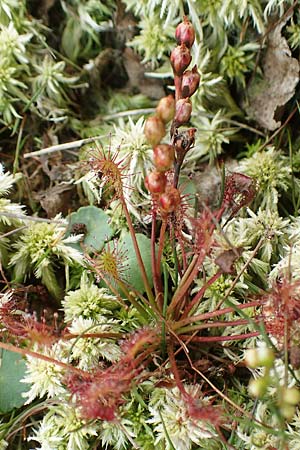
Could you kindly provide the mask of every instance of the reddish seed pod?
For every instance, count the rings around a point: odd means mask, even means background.
[[[173,212],[177,208],[180,203],[180,195],[179,190],[173,187],[170,187],[167,191],[162,194],[159,199],[160,208],[163,213],[169,213]]]
[[[194,42],[195,38],[195,32],[194,28],[192,24],[187,18],[188,17],[184,16],[183,21],[177,27],[175,33],[175,37],[179,45],[184,44],[189,48],[191,48]]]
[[[188,122],[191,116],[192,110],[192,105],[189,99],[187,98],[182,98],[184,99],[179,99],[176,103],[175,123],[176,121],[177,125],[180,125]]]
[[[158,144],[153,150],[153,160],[157,170],[160,171],[165,171],[169,170],[172,166],[174,161],[174,148],[172,145],[164,144]]]
[[[166,176],[164,172],[154,171],[153,170],[145,179],[145,185],[148,190],[153,194],[159,194],[164,192],[166,187],[167,180]]]
[[[185,70],[186,70],[190,63],[192,59],[192,57],[190,53],[190,51],[185,44],[181,44],[173,49],[172,53],[171,51],[170,61],[175,75],[181,76]]]
[[[144,128],[144,133],[148,142],[153,146],[157,145],[161,140],[164,136],[166,132],[164,123],[157,115],[150,117],[146,120]]]
[[[182,97],[190,97],[195,93],[199,86],[200,80],[200,75],[197,68],[197,64],[191,69],[193,70],[188,70],[183,73],[182,80],[181,88],[182,92]]]
[[[175,112],[175,100],[173,96],[169,94],[169,96],[164,97],[160,100],[156,109],[156,112],[160,119],[165,123],[167,123],[173,119]]]

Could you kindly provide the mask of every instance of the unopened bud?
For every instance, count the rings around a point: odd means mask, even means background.
[[[160,100],[156,109],[156,112],[160,119],[165,123],[167,123],[173,119],[175,112],[175,100],[173,96],[169,94],[169,96],[164,97]]]
[[[268,387],[269,381],[268,377],[262,377],[264,378],[252,379],[249,382],[248,389],[249,393],[252,397],[259,398],[263,397],[264,396],[266,392]]]
[[[164,172],[154,171],[153,170],[145,179],[145,185],[148,190],[152,193],[155,194],[159,194],[164,192],[166,187],[167,180],[166,176]]]
[[[189,99],[187,98],[182,98],[184,99],[179,99],[176,103],[175,121],[177,125],[180,125],[188,122],[191,116],[192,110],[192,105]]]
[[[172,52],[171,51],[170,61],[175,75],[182,75],[183,73],[189,65],[191,61],[192,57],[189,50],[185,44],[182,44],[174,48]]]
[[[299,402],[300,404],[300,391],[296,387],[292,387],[290,388],[286,388],[283,390],[282,397],[282,401],[286,404],[296,406]]]
[[[165,213],[170,213],[174,211],[180,203],[180,194],[177,188],[172,187],[170,188],[169,188],[167,192],[165,192],[161,195],[159,199],[159,203],[161,208],[161,211]]]
[[[152,116],[147,119],[145,123],[144,129],[144,133],[148,142],[153,146],[157,145],[161,140],[164,136],[166,132],[164,122],[157,116]]]
[[[182,92],[182,97],[190,97],[195,93],[199,86],[200,80],[200,75],[197,68],[197,65],[195,65],[192,70],[188,70],[183,73],[182,80],[181,88]]]
[[[285,404],[280,407],[280,412],[283,417],[288,421],[292,420],[295,414],[296,410],[295,406],[286,404]]]
[[[245,361],[248,367],[251,368],[255,368],[263,366],[267,368],[271,368],[273,366],[275,357],[274,352],[271,348],[265,347],[258,347],[260,348],[250,349],[245,352]]]
[[[169,170],[172,166],[174,161],[174,148],[172,145],[164,144],[158,144],[153,150],[153,160],[157,170],[160,171],[165,171]]]
[[[177,27],[175,33],[175,37],[179,45],[184,44],[189,48],[193,45],[195,38],[195,32],[194,28],[192,24],[187,18],[188,17],[184,16],[183,21]]]

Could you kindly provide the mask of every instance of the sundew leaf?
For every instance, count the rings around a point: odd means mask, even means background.
[[[26,366],[24,359],[18,354],[7,350],[2,350],[0,356],[1,357],[0,364],[0,413],[6,413],[15,408],[19,408],[24,405],[26,399],[22,397],[22,393],[27,390],[27,385],[19,381],[24,377]]]
[[[126,268],[124,272],[124,279],[138,291],[140,292],[144,292],[145,288],[140,269],[137,260],[136,255],[131,237],[129,233],[125,233],[119,243],[122,250],[126,256]],[[147,275],[151,286],[153,282],[152,278],[151,263],[151,243],[150,239],[142,234],[137,233],[136,236],[138,244]]]
[[[94,206],[88,206],[80,208],[69,216],[69,226],[67,232],[67,237],[71,234],[85,234],[82,243],[84,247],[99,251],[103,248],[105,242],[111,238],[113,234],[113,230],[109,224],[109,216],[102,210]],[[71,244],[80,251],[81,247],[79,243],[77,244]],[[81,232],[80,228],[82,224],[85,229]],[[77,226],[79,231],[75,231]]]

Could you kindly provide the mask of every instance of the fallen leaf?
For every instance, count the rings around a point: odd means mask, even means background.
[[[296,86],[299,80],[299,61],[291,56],[291,51],[286,40],[281,33],[283,28],[291,16],[287,16],[284,20],[281,20],[268,36],[267,48],[262,67],[263,71],[263,79],[252,83],[248,89],[247,96],[247,105],[243,105],[248,115],[256,121],[263,128],[273,131],[281,126],[281,121],[275,120],[274,116],[279,108],[286,104],[294,95]]]

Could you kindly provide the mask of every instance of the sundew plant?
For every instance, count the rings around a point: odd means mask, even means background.
[[[199,1],[63,1],[41,2],[4,0],[0,5],[0,122],[1,165],[0,170],[0,360],[0,449],[81,450],[149,450],[300,449],[300,333],[299,130],[299,17],[297,1]]]

